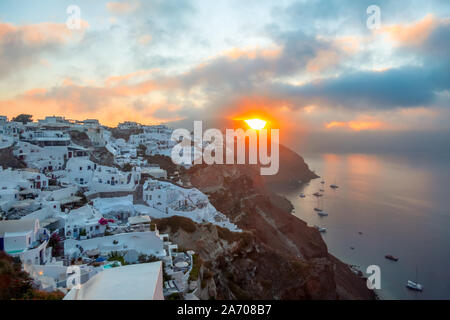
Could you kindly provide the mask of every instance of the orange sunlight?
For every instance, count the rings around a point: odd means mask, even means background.
[[[267,122],[267,121],[259,119],[248,119],[244,121],[249,125],[249,127],[255,130],[260,130],[264,128]]]

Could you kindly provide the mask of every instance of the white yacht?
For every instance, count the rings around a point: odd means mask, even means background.
[[[408,279],[406,286],[408,288],[412,290],[418,291],[422,291],[423,290],[423,286],[420,284],[416,282],[409,280]]]
[[[328,230],[324,227],[315,226],[316,229],[321,233],[327,232],[325,231]]]

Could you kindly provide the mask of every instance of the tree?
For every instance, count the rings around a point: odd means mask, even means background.
[[[131,172],[133,167],[130,163],[125,163],[122,168],[123,171],[126,172]]]
[[[32,289],[31,279],[27,273],[21,270],[22,269],[20,261],[18,261],[4,252],[0,250],[0,300],[21,299],[26,295],[28,291]]]
[[[19,258],[14,258],[2,251],[0,251],[0,300],[9,300],[13,299],[20,300],[26,299],[37,300],[61,300],[65,294],[59,291],[47,292],[33,289],[31,277],[24,271],[22,271],[22,265]]]
[[[144,145],[140,144],[137,148],[137,150],[138,156],[142,156],[143,157],[145,155],[147,147]]]
[[[56,257],[62,255],[63,253],[63,246],[61,240],[61,239],[58,233],[53,233],[50,238],[48,244],[48,246],[52,248],[52,255]]]
[[[19,115],[13,118],[12,121],[16,122],[20,122],[24,124],[29,123],[27,122],[32,122],[32,115],[26,114],[19,114]]]

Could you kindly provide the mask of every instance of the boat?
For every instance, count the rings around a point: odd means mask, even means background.
[[[408,280],[406,285],[407,287],[408,288],[415,291],[421,291],[423,290],[423,286],[420,284],[416,282],[409,280]]]
[[[423,289],[423,286],[419,283],[417,282],[418,274],[418,270],[416,266],[416,281],[408,280],[406,286],[408,289],[416,291],[420,291],[420,293]]]
[[[398,258],[395,257],[389,254],[390,255],[385,255],[385,258],[389,260],[396,261],[398,261]]]
[[[322,189],[318,190],[321,192],[324,192],[324,190]]]
[[[325,184],[325,180],[324,182],[323,180],[319,183],[324,184]]]
[[[339,188],[339,187],[336,183],[336,178],[334,182],[334,183],[330,185],[330,188],[335,189]]]
[[[323,207],[320,202],[320,198],[318,196],[317,198],[317,205],[314,209],[314,211],[318,212],[318,213],[323,211],[322,207]]]
[[[318,214],[320,216],[325,217],[323,216],[328,216],[328,213],[327,213],[323,211],[319,211]]]
[[[313,195],[317,197],[319,197],[323,196],[321,193],[317,192],[316,191]]]
[[[302,192],[299,196],[302,198],[305,198],[304,192],[303,194]]]
[[[325,231],[328,230],[324,227],[315,226],[316,229],[321,233],[327,232]]]

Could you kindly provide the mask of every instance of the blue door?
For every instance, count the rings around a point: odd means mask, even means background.
[[[2,238],[0,238],[0,251],[3,251],[4,249],[4,239]]]

